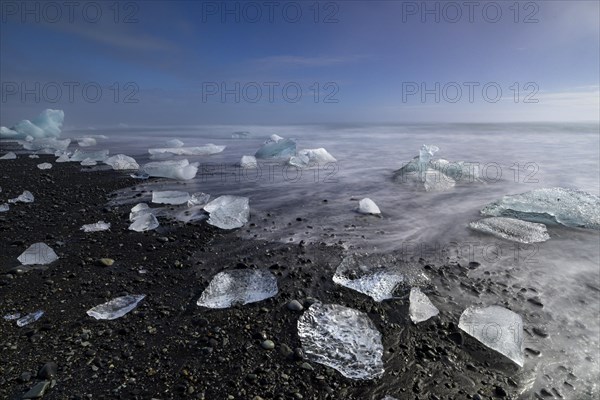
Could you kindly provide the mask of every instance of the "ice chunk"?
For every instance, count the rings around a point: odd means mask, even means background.
[[[427,164],[432,158],[435,153],[439,151],[438,147],[434,145],[422,145],[420,150],[419,153],[419,162],[422,163]]]
[[[456,182],[466,183],[481,182],[480,175],[480,168],[478,163],[467,162],[463,161],[452,162],[442,159],[430,161],[429,165],[431,168],[439,171],[448,177],[452,178]]]
[[[137,205],[132,208],[130,213],[129,216],[129,220],[132,222],[136,220],[139,217],[146,214],[150,214],[153,213],[152,209],[145,203],[138,203]]]
[[[338,284],[367,295],[379,302],[384,300],[393,298],[398,296],[397,291],[407,286],[422,286],[429,283],[429,279],[419,271],[407,265],[402,268],[400,266],[400,261],[396,260],[393,256],[372,254],[364,256],[351,255],[344,258],[337,268],[332,280]]]
[[[17,326],[22,327],[34,322],[38,320],[43,316],[44,312],[45,311],[39,310],[32,313],[28,314],[17,320]]]
[[[109,150],[101,150],[93,152],[86,152],[79,150],[81,149],[76,149],[73,154],[70,158],[70,161],[75,162],[80,162],[89,159],[96,161],[103,161],[107,159],[109,154]]]
[[[52,169],[52,164],[48,163],[40,163],[42,164],[38,164],[37,167],[42,170]]]
[[[110,223],[106,223],[103,221],[98,221],[97,223],[84,225],[79,229],[87,233],[89,232],[93,232],[104,231],[110,229],[111,225]]]
[[[514,218],[498,217],[491,217],[470,223],[469,227],[477,231],[486,233],[508,240],[523,243],[536,243],[543,242],[550,239],[544,224],[522,221]]]
[[[126,155],[122,154],[118,154],[108,158],[104,160],[104,163],[111,166],[115,170],[138,170],[139,166],[135,159]]]
[[[241,168],[247,169],[256,168],[257,168],[258,165],[257,160],[254,156],[243,155],[241,159],[240,164]]]
[[[77,138],[78,145],[81,147],[88,147],[93,146],[97,144],[97,142],[95,138],[88,137],[85,137],[81,138]]]
[[[121,317],[128,313],[137,307],[138,303],[145,298],[145,295],[128,295],[126,296],[118,297],[92,308],[87,311],[87,315],[88,315],[98,320],[113,320]]]
[[[318,148],[316,149],[305,149],[299,150],[296,156],[292,156],[289,161],[289,164],[297,167],[302,168],[308,167],[314,165],[324,165],[328,163],[332,163],[337,161],[334,157],[323,148]]]
[[[152,191],[152,202],[159,204],[166,204],[177,205],[186,203],[190,200],[190,196],[188,192],[178,191]]]
[[[423,183],[426,191],[445,191],[450,189],[454,187],[456,183],[452,178],[446,175],[439,171],[435,170],[431,168],[427,168],[425,171]]]
[[[3,319],[7,321],[15,320],[21,318],[21,314],[20,313],[16,313],[14,314],[8,314],[3,316]]]
[[[18,261],[20,261],[22,265],[44,265],[49,264],[55,261],[59,258],[52,248],[44,243],[39,242],[32,245],[24,252],[18,257]]]
[[[157,162],[151,162],[144,165],[142,172],[154,177],[161,177],[182,180],[189,180],[194,178],[198,170],[198,164],[194,163],[190,164],[187,159],[182,160],[177,160]]]
[[[212,144],[208,144],[204,146],[194,147],[181,147],[163,148],[149,149],[148,152],[152,155],[161,154],[166,153],[174,155],[190,155],[199,156],[216,154],[222,152],[227,146],[220,146]]]
[[[334,368],[347,378],[364,380],[377,378],[383,375],[384,369],[382,358],[383,350],[381,335],[367,315],[354,309],[334,304],[325,304],[315,303],[298,320],[298,334],[304,351],[309,360]]]
[[[135,218],[133,222],[128,229],[139,232],[147,231],[156,229],[159,225],[158,221],[153,213],[143,213]]]
[[[70,156],[67,154],[61,154],[55,161],[55,162],[60,163],[69,162],[70,160]]]
[[[21,135],[17,132],[8,128],[1,126],[0,127],[0,138],[9,139],[18,139]]]
[[[169,148],[179,148],[184,146],[184,142],[183,142],[178,139],[170,139],[165,142],[166,147]]]
[[[410,292],[409,299],[409,314],[411,319],[413,323],[417,323],[425,321],[439,314],[439,310],[434,306],[426,295],[417,287],[413,287]]]
[[[583,191],[574,190],[563,188],[543,188],[516,195],[508,195],[499,200],[488,205],[481,210],[482,215],[515,218],[527,221],[549,224],[560,224],[571,227],[579,227],[600,230],[600,197]]]
[[[217,198],[204,206],[204,210],[210,214],[210,217],[207,223],[222,229],[233,229],[241,227],[247,223],[250,215],[249,200],[247,197],[241,197],[228,195],[224,195]]]
[[[381,212],[377,205],[369,198],[365,198],[359,201],[359,203],[358,212],[364,214],[381,214]]]
[[[0,156],[0,160],[12,160],[17,158],[16,154],[13,152],[9,152],[7,153],[1,157]]]
[[[266,141],[264,145],[254,154],[257,159],[280,158],[289,157],[295,156],[296,152],[296,142],[290,139],[285,139],[277,135],[272,135],[270,139]]]
[[[9,204],[7,203],[3,203],[1,204],[0,205],[0,212],[5,212],[9,211]]]
[[[266,270],[246,269],[235,269],[221,272],[214,276],[207,288],[204,290],[197,302],[198,306],[210,308],[227,308],[237,304],[246,304],[261,301],[276,295],[278,291],[277,280],[275,276],[270,272]]]
[[[488,307],[469,307],[462,314],[459,321],[459,328],[488,347],[502,354],[514,362],[521,367],[524,365],[523,344],[523,324],[521,316],[508,309],[498,306],[490,306]]]
[[[35,199],[32,193],[26,190],[23,193],[16,198],[10,199],[7,201],[10,203],[15,203],[19,202],[26,203],[30,203],[34,202]]]
[[[97,165],[97,161],[91,158],[87,158],[82,161],[81,161],[80,165],[85,166],[93,166]]]
[[[35,138],[53,137],[57,137],[60,135],[65,113],[61,110],[46,109],[41,114],[30,121],[28,120],[23,120],[19,122],[10,129],[4,129],[0,130],[0,136],[5,137],[16,137],[12,132],[16,132],[18,138],[24,138],[29,135]]]
[[[232,133],[232,138],[237,139],[244,139],[250,137],[250,132],[246,131],[240,131]]]
[[[20,142],[24,149],[32,151],[40,151],[61,150],[63,151],[67,149],[71,142],[71,140],[69,139],[60,140],[55,138],[39,138],[34,140],[30,142]]]
[[[202,206],[206,205],[209,201],[210,199],[210,195],[205,193],[199,192],[192,194],[189,201],[188,200],[188,205],[189,207],[198,206]]]

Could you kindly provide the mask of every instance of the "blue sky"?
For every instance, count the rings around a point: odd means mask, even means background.
[[[226,124],[464,122],[560,121],[599,121],[600,1],[531,1],[527,2],[482,1],[470,11],[462,2],[347,1],[329,2],[144,1],[135,3],[85,2],[70,10],[58,1],[60,17],[43,2],[2,2],[0,34],[2,97],[0,124],[9,126],[20,119],[33,117],[45,108],[64,108],[68,127]]]

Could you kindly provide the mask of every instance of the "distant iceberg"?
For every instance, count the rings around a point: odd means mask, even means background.
[[[61,110],[46,109],[39,115],[31,120],[22,120],[9,129],[5,127],[0,127],[0,138],[20,139],[24,139],[28,136],[35,138],[59,137],[60,135],[64,119],[64,112]]]

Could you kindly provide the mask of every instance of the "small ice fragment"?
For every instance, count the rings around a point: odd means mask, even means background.
[[[128,313],[137,307],[138,303],[145,298],[145,295],[126,295],[128,296],[117,297],[105,303],[95,306],[87,311],[87,315],[99,320],[113,320],[121,317]]]
[[[188,192],[178,191],[152,191],[152,202],[158,204],[164,204],[177,205],[186,203],[190,200],[190,196]]]
[[[299,337],[304,351],[308,359],[335,369],[347,378],[364,380],[378,378],[385,372],[382,359],[383,351],[381,335],[367,315],[354,309],[334,304],[325,304],[315,303],[300,317],[297,324]]]
[[[235,139],[244,139],[250,137],[250,132],[246,131],[239,131],[237,132],[233,132],[232,134],[232,138]]]
[[[214,276],[207,288],[204,290],[197,302],[198,306],[210,308],[228,308],[235,304],[246,304],[260,301],[274,296],[278,293],[277,278],[270,272],[265,270],[247,269],[235,269],[221,272]]]
[[[431,159],[434,155],[435,153],[439,151],[438,147],[434,145],[422,145],[419,154],[419,162],[421,163],[428,164]]]
[[[30,154],[28,157],[32,159],[38,159],[39,157],[39,155],[35,154]]]
[[[93,146],[97,144],[97,142],[95,138],[87,137],[83,137],[85,138],[77,138],[78,145],[81,147],[86,147]]]
[[[550,237],[544,224],[522,221],[514,218],[498,217],[490,217],[469,224],[470,228],[477,231],[490,234],[508,240],[523,243],[537,243],[547,241]]]
[[[70,156],[67,154],[62,154],[57,158],[55,162],[60,163],[69,162],[70,160]]]
[[[246,169],[258,168],[257,167],[257,159],[253,156],[244,155],[241,159],[240,164],[241,168]]]
[[[296,142],[290,139],[285,139],[277,135],[272,135],[270,139],[266,141],[264,145],[255,153],[255,157],[258,159],[279,158],[295,156],[296,152]]]
[[[110,223],[107,223],[103,221],[99,221],[96,223],[83,225],[80,229],[87,233],[90,232],[95,232],[104,231],[110,229],[111,225]]]
[[[79,150],[81,149],[76,149],[70,158],[70,161],[75,162],[80,162],[89,159],[96,161],[100,161],[101,162],[107,159],[109,154],[109,150],[101,150],[93,152],[86,152]]]
[[[87,158],[82,161],[81,161],[80,165],[83,166],[93,166],[97,165],[97,161],[96,161],[91,158]]]
[[[364,214],[381,214],[381,212],[377,205],[369,198],[365,198],[359,201],[359,203],[358,212]]]
[[[135,159],[126,155],[122,154],[118,154],[105,159],[104,163],[111,166],[115,170],[138,170],[139,166]]]
[[[412,287],[410,292],[409,299],[410,304],[409,307],[409,315],[414,324],[425,321],[439,314],[439,310],[434,306],[426,295],[417,287]]]
[[[190,164],[187,159],[182,160],[173,160],[157,162],[151,162],[144,165],[142,169],[142,172],[154,177],[161,177],[182,180],[189,180],[194,178],[198,170],[198,164],[194,163]]]
[[[0,160],[12,160],[17,158],[16,154],[13,152],[9,152],[7,153],[1,157],[0,156]]]
[[[158,221],[153,213],[144,213],[135,218],[135,219],[128,229],[139,232],[147,231],[156,229],[159,225]]]
[[[55,261],[59,258],[52,248],[44,243],[39,242],[32,245],[26,250],[18,257],[18,261],[20,261],[22,265],[44,265],[49,264]]]
[[[132,222],[136,220],[139,216],[146,214],[152,213],[152,209],[145,203],[138,203],[137,205],[132,208],[130,213],[129,216],[129,220]]]
[[[15,203],[19,202],[26,203],[30,203],[34,202],[35,199],[32,193],[26,190],[23,193],[16,198],[10,199],[7,201],[10,203]]]
[[[40,163],[42,164],[38,164],[37,167],[42,170],[52,169],[52,164],[48,163]]]
[[[250,216],[249,199],[246,197],[241,197],[228,195],[224,195],[217,198],[204,206],[204,210],[210,214],[210,217],[207,223],[222,229],[233,229],[241,227],[247,223]]]
[[[200,156],[216,154],[221,152],[227,147],[211,144],[207,144],[207,145],[195,147],[180,147],[148,149],[149,154],[153,155],[166,153],[176,155],[189,155]]]
[[[521,367],[524,365],[523,344],[523,324],[521,316],[508,309],[498,306],[490,306],[488,307],[469,307],[462,313],[459,322],[459,328],[488,347],[502,354],[514,362]]]
[[[8,203],[4,203],[0,204],[0,212],[5,212],[9,211],[9,207],[10,208]]]
[[[198,206],[202,206],[206,205],[209,201],[211,196],[208,194],[200,192],[199,192],[192,194],[189,200],[188,201],[188,205],[189,207]]]
[[[21,314],[20,313],[16,313],[14,314],[8,314],[4,316],[3,315],[3,319],[8,321],[13,320],[15,320],[21,318]]]
[[[44,311],[40,310],[38,310],[23,317],[17,320],[17,326],[22,327],[34,322],[41,318],[44,313]]]
[[[574,190],[563,188],[543,188],[516,195],[508,195],[499,200],[488,205],[481,210],[482,215],[515,218],[526,221],[550,224],[559,224],[570,227],[579,227],[600,230],[600,197],[583,191]]]
[[[183,142],[178,139],[169,139],[171,140],[167,140],[165,144],[167,148],[179,148],[184,146],[184,142]]]

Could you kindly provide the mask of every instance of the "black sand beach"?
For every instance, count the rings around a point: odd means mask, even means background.
[[[55,160],[50,155],[31,160],[21,153],[16,160],[0,161],[0,203],[29,190],[35,195],[34,203],[14,205],[0,216],[0,315],[44,310],[43,318],[20,329],[13,321],[0,320],[0,399],[19,399],[39,382],[50,382],[43,399],[334,399],[379,400],[389,395],[399,399],[443,399],[542,398],[570,388],[547,388],[540,393],[519,394],[527,383],[517,366],[458,330],[457,323],[464,306],[440,294],[439,287],[471,295],[475,303],[480,293],[497,294],[499,304],[525,304],[524,320],[542,312],[543,306],[525,301],[526,289],[495,284],[493,279],[469,278],[469,271],[478,268],[478,263],[456,262],[440,265],[421,259],[412,262],[433,281],[428,296],[440,309],[440,315],[415,326],[408,317],[408,298],[377,303],[368,297],[332,283],[331,278],[342,257],[342,248],[319,245],[271,243],[238,239],[234,231],[223,231],[204,223],[185,225],[162,221],[159,230],[142,233],[127,230],[130,206],[106,208],[111,192],[137,183],[126,174],[113,171],[84,172],[78,163],[53,163],[53,168],[42,172],[35,165]],[[295,326],[302,311],[291,311],[286,305],[294,299],[307,306],[316,301],[345,305],[367,313],[383,336],[385,376],[375,381],[352,381],[334,370],[305,359]],[[195,303],[213,275],[228,268],[268,268],[278,277],[279,295],[261,302],[220,310],[199,308]],[[125,294],[146,294],[145,298],[133,312],[113,321],[98,321],[86,315],[88,308]],[[61,258],[44,268],[23,268],[16,259],[31,243],[46,242]],[[84,234],[79,227],[101,220],[112,223],[111,231]],[[544,341],[545,333],[525,324],[526,334]],[[274,341],[275,349],[265,351],[260,344],[266,339]],[[113,258],[114,264],[107,267],[98,261],[102,258]],[[298,228],[319,222],[299,219]],[[526,357],[535,357],[536,349],[527,349]]]

